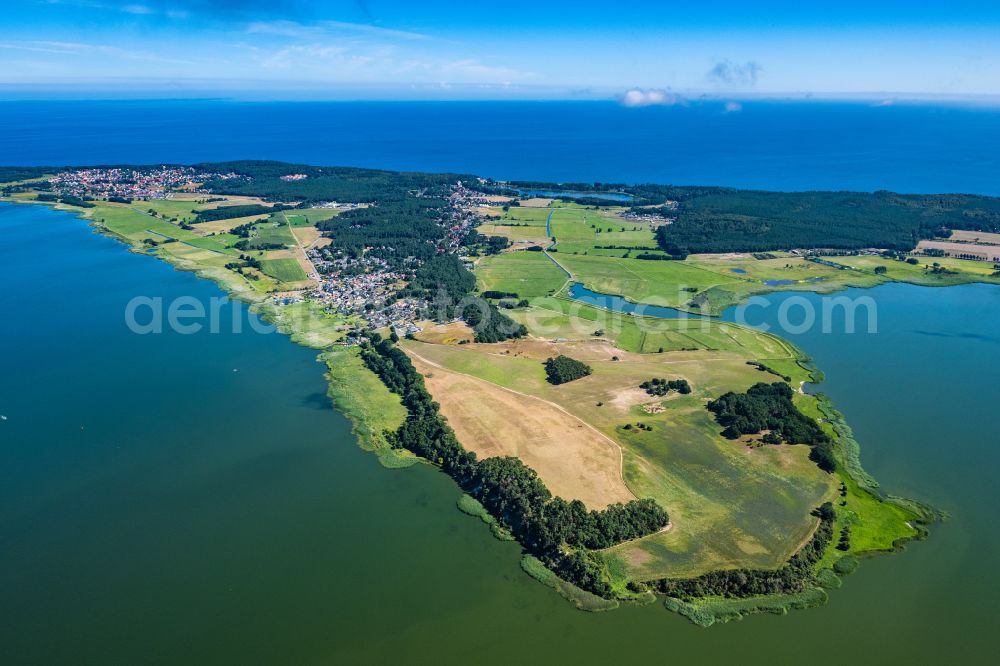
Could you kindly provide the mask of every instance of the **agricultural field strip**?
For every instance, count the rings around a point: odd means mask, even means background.
[[[297,236],[293,233],[291,233],[292,225],[286,213],[282,210],[282,215],[294,241],[296,249],[297,259],[304,269],[307,265],[309,269],[305,271],[307,274],[307,279],[314,282],[315,280],[313,276],[318,276],[319,274],[314,265],[302,246]]]

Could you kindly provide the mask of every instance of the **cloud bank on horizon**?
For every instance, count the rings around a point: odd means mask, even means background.
[[[0,37],[0,87],[131,85],[272,91],[294,88],[317,93],[375,88],[392,94],[510,96],[602,96],[632,107],[673,105],[705,90],[724,97],[745,93],[890,93],[1000,95],[1000,8],[966,0],[954,0],[945,7],[928,7],[901,0],[887,0],[876,7],[859,0],[843,0],[834,7],[813,7],[784,0],[765,0],[754,4],[725,0],[707,6],[639,0],[608,14],[602,2],[579,0],[567,6],[509,0],[501,11],[493,6],[444,1],[359,0],[331,3],[280,0],[6,0],[6,28]]]
[[[661,106],[672,106],[686,103],[683,97],[671,92],[660,89],[653,89],[647,90],[639,88],[633,88],[626,91],[621,99],[622,105],[628,107]]]

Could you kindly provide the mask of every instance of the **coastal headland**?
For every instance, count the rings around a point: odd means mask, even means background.
[[[703,626],[754,612],[779,612],[820,603],[863,558],[921,537],[938,514],[918,502],[892,497],[864,472],[851,429],[829,401],[799,389],[822,379],[803,353],[778,336],[715,317],[759,294],[793,290],[828,292],[895,281],[940,286],[977,282],[1000,283],[1000,266],[948,248],[989,244],[1000,203],[988,197],[744,192],[716,188],[625,187],[560,196],[555,184],[503,183],[458,174],[418,174],[260,162],[197,165],[54,170],[0,168],[3,200],[52,206],[76,213],[137,251],[200,274],[246,302],[298,342],[318,350],[329,371],[331,401],[352,420],[360,443],[389,467],[436,464],[468,493],[461,508],[484,519],[499,538],[516,539],[524,549],[524,570],[590,611],[657,600]],[[604,308],[575,299],[572,285],[677,312],[674,317]],[[843,209],[867,211],[845,228]]]

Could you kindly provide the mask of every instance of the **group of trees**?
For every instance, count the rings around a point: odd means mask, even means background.
[[[544,364],[548,381],[552,384],[558,385],[584,377],[592,373],[592,369],[590,366],[570,357],[563,355],[547,359]]]
[[[69,195],[59,195],[47,193],[41,193],[36,196],[36,200],[44,202],[54,202],[85,208],[92,208],[96,206],[90,199]]]
[[[640,384],[640,388],[644,389],[650,395],[664,397],[672,390],[679,392],[681,394],[689,394],[693,391],[686,379],[671,380],[667,380],[663,378],[654,378]]]
[[[747,361],[747,364],[756,368],[760,371],[774,375],[781,378],[786,382],[791,382],[792,378],[777,371],[763,363],[758,361]]]
[[[534,471],[516,457],[492,457],[480,461],[474,453],[464,449],[445,420],[406,354],[389,340],[384,340],[376,333],[371,333],[369,342],[362,345],[361,358],[391,391],[400,394],[409,415],[396,432],[387,434],[393,447],[404,448],[437,464],[469,494],[481,502],[493,517],[516,538],[527,551],[537,556],[560,576],[582,588],[605,597],[612,595],[602,561],[588,551],[650,534],[666,526],[669,521],[667,513],[653,500],[633,500],[626,504],[615,504],[602,511],[589,510],[580,502],[554,497]]]
[[[474,250],[478,256],[479,251],[488,256],[497,254],[511,245],[510,239],[502,236],[492,236],[480,234],[473,228],[468,233],[465,239],[465,244]]]
[[[467,302],[462,312],[462,317],[465,321],[475,332],[475,341],[483,343],[494,343],[513,338],[520,338],[528,334],[526,327],[500,312],[494,304],[482,298],[473,298],[471,302]]]
[[[812,513],[820,518],[820,523],[812,539],[785,564],[777,570],[743,568],[715,571],[694,578],[675,580],[663,579],[655,583],[655,589],[664,594],[688,600],[706,596],[736,598],[800,592],[815,579],[814,570],[833,537],[834,509],[831,503],[826,502]]]
[[[472,295],[476,285],[475,277],[455,255],[441,254],[428,260],[418,269],[407,293],[426,297],[434,302],[440,318],[447,319],[458,315],[474,330],[476,342],[493,343],[512,338],[520,338],[527,334],[526,328],[500,312],[496,306],[485,298]]]
[[[769,431],[762,440],[767,444],[791,443],[811,445],[810,458],[824,471],[833,472],[836,467],[832,441],[814,420],[801,413],[792,401],[793,391],[785,382],[757,383],[744,393],[729,392],[708,403],[708,409],[714,413],[719,424],[725,428],[722,434],[729,438],[735,439],[743,435],[757,434],[765,430]]]
[[[61,167],[34,167],[12,166],[0,166],[0,183],[10,183],[42,177],[47,174],[55,173],[64,169]]]
[[[761,382],[754,385],[745,393],[729,392],[708,403],[708,409],[714,413],[718,422],[725,428],[723,435],[734,440],[742,435],[757,434],[765,429],[780,436],[785,443],[817,444],[827,440],[827,436],[814,421],[800,412],[792,401],[793,391],[788,384],[781,382],[769,384]]]

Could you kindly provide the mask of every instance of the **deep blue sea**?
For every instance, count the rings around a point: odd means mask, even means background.
[[[644,663],[669,659],[693,663],[788,664],[993,664],[1000,647],[997,506],[996,368],[1000,366],[1000,288],[982,285],[935,289],[892,284],[863,293],[879,298],[879,335],[793,335],[828,376],[821,388],[846,415],[862,445],[863,461],[887,491],[931,502],[953,517],[902,554],[865,561],[826,606],[779,617],[764,614],[704,631],[657,605],[583,614],[521,571],[517,544],[498,542],[481,522],[454,509],[460,490],[429,465],[390,471],[357,447],[347,421],[331,409],[316,352],[296,346],[283,336],[226,333],[134,335],[126,330],[123,310],[132,297],[221,296],[217,286],[93,233],[85,220],[41,207],[4,204],[0,207],[0,280],[6,297],[0,319],[0,525],[0,664],[91,664]],[[252,158],[418,170],[446,170],[509,178],[579,181],[707,183],[774,189],[840,188],[1000,193],[1000,109],[817,103],[746,103],[741,112],[725,114],[719,104],[629,110],[610,103],[271,103],[145,102],[0,102],[0,164],[174,163]]]
[[[249,158],[267,158],[315,164],[458,172],[501,178],[573,182],[654,182],[680,184],[712,184],[780,190],[837,189],[1000,194],[1000,109],[966,106],[813,102],[745,102],[740,112],[728,113],[719,101],[669,107],[625,108],[614,102],[251,102],[178,100],[174,101],[0,102],[0,164],[184,163]]]

